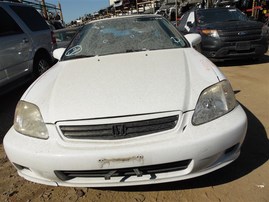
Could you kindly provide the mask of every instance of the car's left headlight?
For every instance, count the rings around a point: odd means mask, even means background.
[[[33,137],[44,139],[48,139],[48,133],[46,125],[44,122],[38,107],[35,105],[31,103],[24,101],[19,101],[16,108],[14,120],[14,129],[21,134]]]
[[[192,120],[193,125],[199,125],[213,120],[226,114],[232,110],[237,106],[237,102],[232,88],[230,84],[227,80],[224,80],[204,90],[201,94],[196,105]]]
[[[201,33],[207,36],[215,37],[219,37],[218,31],[216,30],[205,29],[201,30]]]

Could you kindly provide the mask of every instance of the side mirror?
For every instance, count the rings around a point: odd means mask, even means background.
[[[53,52],[53,56],[55,59],[60,60],[65,50],[65,48],[57,48],[59,49],[55,49]]]
[[[193,27],[193,23],[189,21],[188,20],[187,25],[190,29],[191,28]]]
[[[202,41],[201,36],[201,35],[196,33],[192,33],[190,34],[186,34],[185,37],[191,45],[192,47],[197,46],[200,42],[201,44],[201,39]]]

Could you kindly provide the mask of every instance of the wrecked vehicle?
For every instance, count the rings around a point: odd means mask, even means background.
[[[33,182],[57,186],[88,187],[101,187],[124,186],[160,183],[188,179],[214,171],[232,162],[238,157],[247,130],[247,118],[242,108],[236,100],[230,83],[215,65],[193,48],[202,38],[197,34],[182,35],[171,23],[161,16],[155,15],[134,15],[93,21],[83,27],[75,36],[67,48],[56,49],[53,56],[60,61],[31,85],[22,97],[17,106],[13,125],[6,135],[3,142],[7,156],[22,177]]]

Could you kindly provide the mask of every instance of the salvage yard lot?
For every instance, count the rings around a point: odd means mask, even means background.
[[[132,201],[216,201],[242,201],[246,202],[251,201],[269,201],[269,143],[268,139],[269,135],[269,51],[268,54],[255,63],[247,61],[226,62],[217,64],[230,81],[236,94],[238,100],[244,108],[248,118],[248,129],[246,137],[240,157],[233,163],[217,171],[207,175],[193,179],[179,182],[156,185],[114,188],[77,188],[53,187],[36,184],[27,181],[18,176],[14,168],[10,163],[5,155],[2,143],[5,134],[12,124],[13,115],[16,104],[26,87],[26,86],[0,97],[0,185],[0,201],[115,201],[119,202]]]

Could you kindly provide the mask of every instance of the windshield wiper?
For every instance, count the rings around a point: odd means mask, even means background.
[[[136,52],[147,51],[149,49],[144,48],[142,49],[128,49],[127,48],[126,53],[131,52]]]
[[[75,56],[75,58],[82,58],[95,57],[97,55],[79,55]]]
[[[87,58],[94,57],[97,55],[74,55],[72,58],[72,56],[70,57],[65,58],[67,59],[74,59]]]

